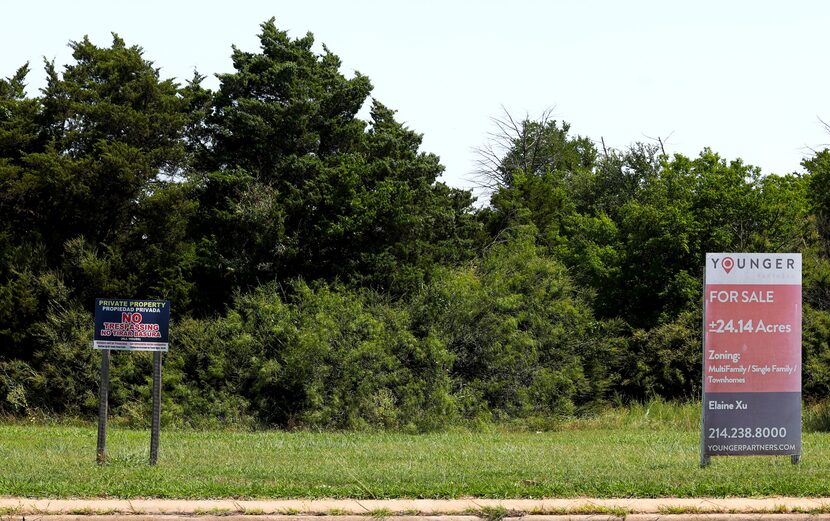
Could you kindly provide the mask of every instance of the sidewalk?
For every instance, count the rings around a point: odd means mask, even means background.
[[[590,517],[594,519],[626,517],[633,519],[632,515],[647,515],[644,519],[692,517],[702,514],[734,514],[729,516],[704,516],[707,520],[722,517],[748,519],[768,518],[769,514],[792,514],[780,517],[814,519],[820,517],[830,519],[830,498],[804,498],[782,497],[758,498],[692,498],[602,499],[582,498],[560,499],[490,499],[468,498],[448,500],[416,499],[365,500],[335,499],[236,500],[228,499],[206,500],[151,499],[35,499],[7,497],[0,499],[0,519],[13,515],[98,516],[112,517],[116,514],[129,514],[138,517],[164,515],[171,521],[177,516],[221,516],[228,521],[237,514],[251,521],[260,516],[289,516],[296,521],[304,516],[336,515],[341,519],[351,516],[382,518],[390,517],[439,516],[446,520],[459,519],[522,517],[527,521],[543,516]]]

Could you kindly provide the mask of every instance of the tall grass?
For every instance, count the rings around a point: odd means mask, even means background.
[[[803,430],[806,432],[830,432],[830,401],[823,401],[806,405],[803,407],[802,416]]]
[[[534,417],[501,422],[491,422],[478,420],[444,425],[442,430],[448,432],[539,432],[605,430],[655,430],[696,431],[700,428],[701,412],[701,403],[692,401],[667,401],[656,397],[648,401],[631,403],[625,406],[607,406],[578,416]],[[81,427],[94,425],[95,419],[51,414],[35,411],[26,417],[6,415],[0,415],[0,425],[27,425]],[[805,403],[803,407],[803,432],[830,432],[830,400],[821,402]],[[225,423],[211,431],[235,432],[240,431],[270,431],[244,424]],[[125,428],[133,426],[117,418],[110,418],[110,425]],[[167,430],[190,431],[202,430],[180,425],[173,427],[163,425]]]
[[[643,403],[633,403],[623,407],[610,407],[589,416],[569,419],[561,424],[561,430],[672,430],[687,431],[699,429],[701,416],[701,404],[697,402],[672,402],[657,398]]]

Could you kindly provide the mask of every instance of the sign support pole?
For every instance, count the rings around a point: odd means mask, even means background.
[[[153,397],[153,407],[151,425],[150,465],[156,465],[158,457],[160,426],[161,396],[161,385],[162,353],[156,350],[153,354],[153,387],[152,391]]]
[[[99,392],[99,405],[97,443],[97,464],[102,466],[106,461],[106,433],[107,423],[108,401],[109,374],[110,370],[110,349],[102,349],[101,374]]]
[[[704,428],[705,420],[705,405],[706,403],[705,382],[701,383],[701,426],[700,449],[700,467],[705,468],[711,464],[711,457],[705,453],[704,449],[705,439],[705,432]],[[704,296],[703,301],[702,328],[701,332],[702,340],[702,345],[705,346],[706,338],[706,300],[705,296],[706,280],[706,271],[704,268],[703,279]],[[701,363],[703,377],[705,380],[705,370],[706,364],[705,349],[702,349]]]

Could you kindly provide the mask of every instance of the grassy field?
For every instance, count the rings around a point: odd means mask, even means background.
[[[0,495],[51,497],[179,497],[183,498],[254,497],[347,497],[370,498],[407,497],[447,498],[464,496],[505,497],[563,497],[756,496],[761,495],[830,496],[830,434],[805,433],[802,464],[793,467],[788,458],[714,458],[711,468],[698,468],[697,407],[689,406],[678,409],[665,404],[606,414],[591,420],[566,422],[555,432],[453,432],[419,435],[389,433],[229,432],[162,431],[159,466],[147,465],[150,432],[111,428],[108,439],[111,461],[102,467],[95,466],[96,426],[66,426],[11,423],[0,426]]]

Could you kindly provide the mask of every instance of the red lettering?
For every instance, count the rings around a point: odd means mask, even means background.
[[[142,317],[141,313],[136,312],[131,314],[126,312],[122,312],[122,316],[121,320],[123,324],[124,322],[129,323],[142,323]]]

